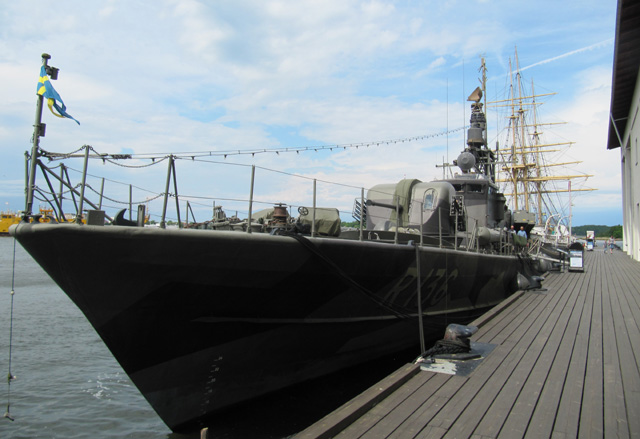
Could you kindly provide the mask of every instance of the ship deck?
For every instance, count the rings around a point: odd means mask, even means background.
[[[466,375],[452,375],[421,370],[419,365],[408,364],[316,423],[293,437],[297,439],[336,438],[396,438],[599,437],[637,437],[640,432],[640,264],[617,249],[611,256],[597,246],[593,252],[585,252],[583,272],[554,272],[547,275],[541,291],[520,292],[474,322],[480,329],[472,338],[473,346],[491,346],[490,352]]]

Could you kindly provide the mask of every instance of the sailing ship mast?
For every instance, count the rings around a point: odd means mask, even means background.
[[[553,183],[563,181],[570,182],[575,179],[592,177],[584,174],[574,175],[553,175],[548,168],[580,163],[576,161],[560,163],[548,163],[549,154],[562,150],[553,148],[571,146],[574,142],[543,143],[541,127],[545,125],[554,125],[554,123],[542,123],[538,122],[537,107],[542,104],[536,98],[556,94],[552,93],[536,95],[532,80],[530,96],[525,93],[516,48],[515,57],[515,75],[511,59],[509,63],[510,88],[508,99],[490,102],[491,107],[506,107],[508,111],[508,122],[505,146],[497,149],[500,159],[500,177],[496,179],[496,183],[501,184],[503,192],[510,202],[514,211],[524,211],[535,213],[535,225],[544,225],[547,218],[557,211],[562,209],[562,206],[554,206],[549,194],[556,194],[569,191],[570,183],[566,189],[558,187]],[[589,188],[573,189],[573,192],[595,190]]]

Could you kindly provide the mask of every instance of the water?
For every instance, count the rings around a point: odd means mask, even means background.
[[[89,437],[172,438],[187,437],[172,434],[133,385],[83,315],[18,243],[15,247],[16,260],[11,373],[18,378],[10,384],[10,412],[15,421],[0,418],[0,438],[78,438]],[[0,395],[0,413],[5,413],[9,397],[9,387],[5,379],[9,371],[9,339],[14,240],[3,236],[0,240],[0,371],[2,391]],[[72,255],[61,255],[61,257],[79,257]]]
[[[16,243],[15,284],[11,373],[18,378],[8,386],[11,294],[13,272],[14,238],[0,236],[0,378],[0,414],[5,412],[10,399],[10,414],[16,421],[0,418],[0,438],[87,438],[186,439],[199,438],[199,431],[189,435],[172,433],[137,390],[80,311],[26,252]],[[236,412],[227,414],[215,420],[210,428],[216,438],[280,439],[302,430],[414,357],[419,352],[406,352],[390,358],[306,384],[257,401]],[[71,259],[82,255],[60,255]]]

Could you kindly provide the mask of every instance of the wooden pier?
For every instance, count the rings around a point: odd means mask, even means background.
[[[407,365],[294,437],[298,439],[334,438],[560,438],[593,437],[626,438],[640,437],[640,264],[617,249],[611,255],[599,247],[584,255],[584,272],[554,272],[547,275],[543,285],[544,291],[531,291],[517,294],[473,323],[481,328],[472,338],[472,342],[493,348],[485,357],[477,361],[477,365],[467,376],[421,371],[420,365]]]

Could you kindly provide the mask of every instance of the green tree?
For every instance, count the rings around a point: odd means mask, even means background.
[[[611,227],[608,232],[608,236],[612,236],[616,239],[622,239],[623,237],[622,225],[617,225]]]

